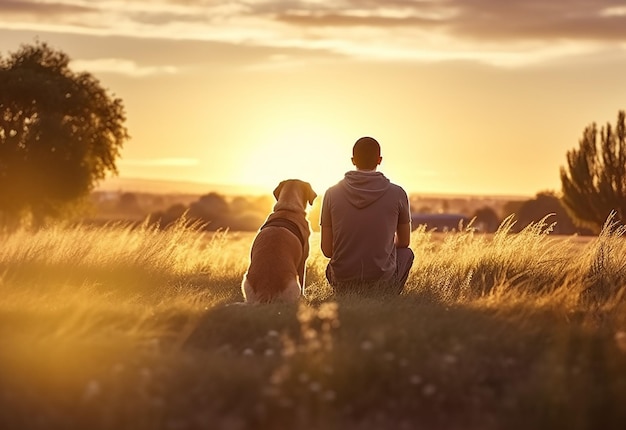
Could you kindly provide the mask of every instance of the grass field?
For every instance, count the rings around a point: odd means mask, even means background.
[[[319,237],[313,234],[308,268],[306,298],[298,305],[241,306],[240,284],[253,235],[225,232],[210,235],[182,224],[165,231],[116,225],[102,227],[58,226],[33,232],[24,230],[0,234],[0,429],[531,429],[626,429],[626,246],[621,229],[609,224],[598,238],[554,237],[545,221],[510,235],[511,220],[506,220],[496,234],[413,232],[412,243],[416,258],[404,293],[400,297],[332,295],[324,278],[325,260],[319,250]]]

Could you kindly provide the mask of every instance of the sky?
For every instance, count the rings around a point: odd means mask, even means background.
[[[251,186],[269,191],[283,179],[296,178],[310,182],[320,195],[353,167],[350,161],[352,144],[361,136],[372,136],[381,143],[383,160],[379,170],[410,193],[532,196],[541,191],[560,191],[559,168],[565,164],[567,151],[576,147],[587,125],[615,123],[619,110],[626,110],[626,0],[355,0],[333,1],[305,0],[218,1],[204,0],[0,0],[0,54],[4,56],[38,40],[70,55],[72,70],[91,72],[111,94],[123,100],[131,139],[126,142],[117,164],[120,178],[142,178]]]

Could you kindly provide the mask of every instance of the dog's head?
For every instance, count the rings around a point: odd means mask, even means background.
[[[273,194],[279,203],[292,204],[297,200],[301,207],[305,208],[307,203],[312,206],[314,200],[317,196],[317,195],[308,182],[296,179],[288,179],[280,182],[273,192]]]

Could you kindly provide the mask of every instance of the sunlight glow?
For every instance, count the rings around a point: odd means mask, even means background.
[[[271,190],[281,181],[287,179],[300,179],[310,183],[316,192],[320,194],[343,177],[343,174],[351,168],[349,156],[339,145],[344,139],[340,137],[338,133],[314,123],[296,122],[277,129],[268,129],[264,135],[258,137],[258,144],[244,156],[239,176],[243,183],[259,185]]]
[[[626,6],[616,6],[612,7],[609,7],[604,9],[600,12],[600,16],[607,17],[626,16]]]
[[[125,166],[139,166],[162,167],[173,166],[171,167],[191,166],[195,166],[199,164],[199,160],[194,158],[157,158],[153,159],[121,159],[119,162],[120,165]]]

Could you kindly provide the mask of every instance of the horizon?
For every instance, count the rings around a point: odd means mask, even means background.
[[[104,180],[92,191],[97,192],[130,192],[152,194],[181,194],[200,195],[214,192],[227,196],[252,196],[271,195],[273,187],[268,188],[251,184],[225,184],[152,178],[130,178],[112,177]],[[414,191],[406,189],[407,195],[429,198],[486,198],[519,200],[524,199],[532,199],[536,195],[493,194],[441,193],[436,193],[425,191]],[[321,196],[327,189],[323,189],[316,192]]]

